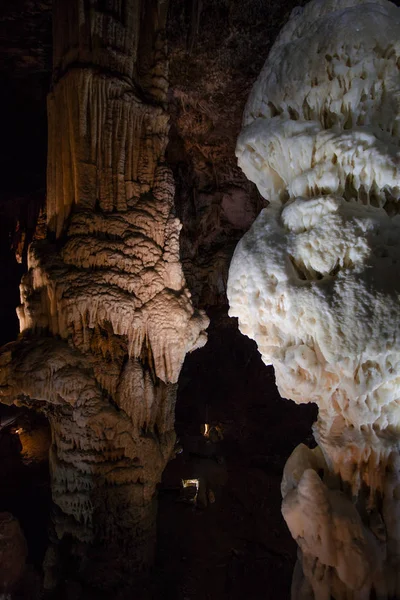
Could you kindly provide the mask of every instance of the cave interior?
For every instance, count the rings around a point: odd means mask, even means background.
[[[180,259],[195,309],[204,310],[210,320],[207,345],[187,355],[179,376],[175,412],[176,456],[168,462],[158,486],[157,545],[150,579],[143,583],[140,593],[146,598],[205,599],[289,599],[292,573],[297,550],[281,514],[280,484],[286,459],[300,442],[314,447],[311,426],[316,417],[315,405],[297,405],[278,396],[272,367],[265,366],[254,342],[239,332],[236,319],[229,317],[226,287],[229,264],[235,247],[266,203],[236,164],[235,147],[248,94],[276,37],[294,7],[306,4],[301,0],[170,0],[165,27],[169,60],[169,86],[165,103],[170,125],[164,160],[174,175],[176,216],[181,220]],[[1,274],[0,347],[18,337],[19,284],[28,267],[28,248],[41,226],[46,201],[47,125],[47,97],[52,86],[52,0],[17,0],[0,6],[0,115],[3,144],[1,151],[0,238]],[[0,513],[9,512],[18,519],[27,543],[26,568],[15,598],[42,598],[43,563],[49,539],[48,524],[52,505],[47,451],[51,443],[48,417],[25,408],[13,409],[1,405],[0,462],[2,488]],[[73,565],[66,564],[60,598],[83,598],[82,585],[72,580]],[[194,504],[199,479],[208,482]],[[106,8],[119,2],[90,2]]]

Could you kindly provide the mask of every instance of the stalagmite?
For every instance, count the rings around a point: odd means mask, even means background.
[[[299,403],[316,402],[320,411],[314,430],[318,450],[299,445],[286,464],[282,485],[283,515],[300,549],[292,586],[292,598],[324,600],[400,599],[400,406],[400,276],[400,100],[400,10],[386,0],[313,0],[303,9],[296,9],[274,45],[248,100],[237,148],[238,163],[270,203],[238,245],[230,269],[228,288],[231,315],[238,317],[240,330],[256,341],[264,362],[274,366],[280,394]]]
[[[154,548],[155,489],[174,447],[174,409],[177,379],[186,353],[205,344],[208,319],[194,310],[181,268],[179,253],[180,222],[174,215],[174,179],[164,160],[169,128],[166,104],[168,77],[164,30],[168,2],[132,0],[105,3],[61,0],[54,1],[54,62],[53,85],[48,101],[49,135],[47,190],[47,238],[33,243],[29,249],[28,270],[21,283],[20,338],[0,352],[0,400],[5,403],[18,403],[46,411],[52,430],[50,461],[54,509],[54,538],[45,561],[47,587],[69,578],[99,588],[124,585],[128,587],[150,563]]]

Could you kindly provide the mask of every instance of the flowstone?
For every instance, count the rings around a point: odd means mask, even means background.
[[[292,588],[292,598],[340,599],[400,598],[400,203],[400,10],[389,1],[337,0],[313,0],[303,9],[296,9],[273,47],[247,103],[236,153],[241,167],[270,203],[238,245],[230,267],[228,290],[231,316],[238,316],[241,331],[256,341],[265,364],[273,364],[280,394],[299,403],[316,402],[320,411],[313,431],[319,448],[298,447],[287,462],[282,483],[283,515],[300,548]]]
[[[152,561],[155,540],[156,486],[175,445],[174,415],[177,381],[186,353],[205,344],[208,318],[193,308],[180,263],[179,252],[180,223],[174,214],[174,176],[164,161],[170,123],[167,112],[168,66],[164,31],[168,2],[132,0],[106,2],[55,0],[54,5],[54,57],[53,86],[48,100],[49,138],[47,181],[47,232],[45,239],[32,243],[28,256],[28,272],[21,282],[20,338],[0,352],[0,400],[46,411],[53,435],[50,456],[52,496],[54,502],[53,539],[45,560],[45,586],[51,588],[67,580],[100,589],[130,588]]]

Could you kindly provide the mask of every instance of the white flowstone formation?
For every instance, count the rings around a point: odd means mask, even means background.
[[[59,580],[72,579],[96,588],[129,588],[150,562],[154,550],[156,486],[175,446],[174,411],[178,376],[186,354],[205,344],[208,318],[193,308],[182,270],[179,254],[180,221],[174,215],[174,178],[164,159],[170,122],[166,109],[168,73],[164,30],[168,2],[134,0],[102,2],[59,0],[54,2],[54,78],[48,104],[49,126],[47,236],[29,248],[28,271],[21,283],[21,305],[18,310],[21,332],[19,340],[3,348],[0,354],[0,401],[20,403],[46,411],[53,432],[50,459],[54,513],[54,542],[46,556],[46,587],[53,587]]]
[[[320,411],[314,431],[319,448],[313,452],[302,445],[296,449],[286,465],[282,486],[284,518],[299,546],[299,559],[292,585],[292,598],[338,599],[400,598],[400,179],[400,10],[386,0],[313,0],[303,9],[297,9],[275,43],[247,103],[237,151],[240,166],[270,203],[239,243],[230,268],[228,288],[231,315],[238,317],[240,330],[256,341],[265,364],[273,364],[280,394],[296,402],[316,402]]]

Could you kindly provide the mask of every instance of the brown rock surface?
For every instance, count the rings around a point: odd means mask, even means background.
[[[5,347],[1,354],[1,398],[4,403],[16,402],[45,410],[51,426],[50,466],[53,503],[54,548],[50,548],[45,562],[47,587],[70,578],[98,588],[120,585],[128,587],[152,562],[156,505],[155,488],[173,449],[176,384],[185,354],[205,344],[208,319],[192,307],[179,260],[179,222],[174,213],[174,182],[169,168],[165,164],[165,150],[168,139],[168,115],[164,107],[168,82],[164,31],[165,3],[134,1],[89,7],[84,1],[74,4],[60,0],[54,3],[53,87],[48,99],[49,145],[47,176],[47,238],[33,242],[28,252],[28,270],[21,285],[20,340]]]
[[[27,548],[26,541],[18,521],[12,514],[3,511],[0,515],[0,592],[5,593],[11,592],[23,575],[27,554]]]

